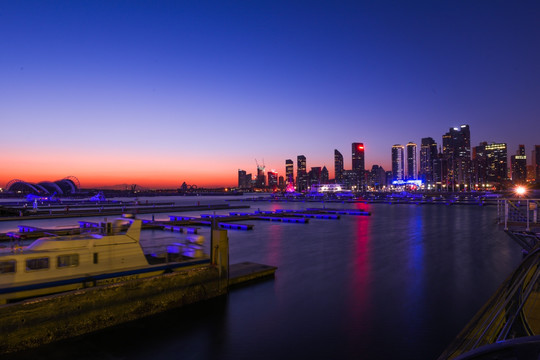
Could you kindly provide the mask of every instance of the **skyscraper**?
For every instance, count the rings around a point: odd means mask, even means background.
[[[294,175],[293,160],[289,159],[288,158],[285,162],[285,168],[286,166],[285,175],[285,180],[287,185],[290,184],[294,185]]]
[[[343,181],[343,174],[344,166],[343,157],[341,153],[336,149],[334,151],[334,157],[335,177],[335,183],[341,184]]]
[[[471,157],[470,134],[470,129],[468,125],[462,125],[459,127],[450,128],[449,132],[443,135],[443,154],[448,164],[448,177],[447,182],[453,191],[459,188],[467,187],[471,182]]]
[[[250,187],[248,181],[246,171],[244,170],[239,169],[238,172],[238,188],[243,189],[249,188]],[[249,183],[251,179],[251,174],[250,176]]]
[[[303,155],[298,155],[297,158],[297,176],[296,183],[298,192],[299,191],[303,191],[307,190],[307,185],[308,181],[306,169],[306,157]]]
[[[257,164],[257,170],[256,187],[259,188],[265,188],[266,186],[266,182],[265,165],[261,165]]]
[[[363,143],[352,143],[352,170],[357,174],[358,180],[358,185],[363,185],[364,183],[365,166],[364,147]]]
[[[309,173],[309,177],[308,175],[309,181],[309,186],[317,184],[317,185],[321,183],[321,179],[322,169],[321,167],[312,167]]]
[[[320,180],[322,184],[328,184],[329,180],[329,172],[326,166],[323,166],[321,173],[321,180]]]
[[[378,165],[372,165],[372,168],[370,172],[369,177],[368,185],[373,187],[374,188],[379,189],[385,186],[386,186],[386,173],[383,168]]]
[[[519,148],[516,154],[511,156],[511,163],[512,181],[517,184],[525,184],[527,179],[527,164],[525,150],[525,145],[519,145]]]
[[[404,180],[404,145],[397,144],[392,146],[392,168],[393,180]]]
[[[473,173],[473,181],[474,185],[480,189],[485,187],[488,182],[488,158],[486,150],[487,142],[481,142],[479,145],[474,147],[472,155]]]
[[[275,190],[278,186],[278,174],[275,170],[271,170],[267,172],[268,176],[268,187],[273,190]]]
[[[417,166],[416,151],[417,145],[414,143],[410,142],[406,145],[407,153],[407,179],[417,179]]]
[[[493,143],[487,145],[486,149],[488,160],[488,181],[492,182],[496,182],[500,183],[508,179],[507,149],[507,143]]]
[[[435,181],[434,172],[434,163],[436,160],[438,155],[436,142],[430,137],[422,138],[421,142],[420,157],[420,163],[419,176],[421,180],[423,180],[426,185],[434,185]]]

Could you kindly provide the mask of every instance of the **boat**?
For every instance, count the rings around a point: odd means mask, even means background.
[[[177,243],[170,245],[165,252],[157,254],[145,254],[140,244],[141,220],[123,216],[112,223],[103,223],[100,232],[85,233],[77,235],[42,237],[25,247],[15,247],[2,249],[0,253],[0,305],[33,297],[154,276],[209,262],[209,258],[202,254],[203,237],[199,235],[192,235],[185,244]]]

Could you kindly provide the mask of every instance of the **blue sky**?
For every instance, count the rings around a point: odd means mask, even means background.
[[[13,177],[30,181],[51,180],[72,174],[79,178],[82,186],[96,184],[135,183],[151,186],[178,186],[182,183],[205,185],[235,185],[238,167],[255,173],[255,158],[283,174],[285,159],[305,154],[308,167],[326,165],[333,172],[333,149],[343,152],[346,169],[351,167],[350,143],[363,142],[366,146],[366,167],[376,163],[390,170],[391,145],[432,137],[439,143],[448,128],[469,123],[473,147],[481,141],[508,143],[509,155],[516,152],[518,144],[526,144],[527,156],[540,139],[540,25],[540,1],[485,1],[230,1],[0,1],[1,54],[0,59],[0,122],[2,127],[0,187]]]

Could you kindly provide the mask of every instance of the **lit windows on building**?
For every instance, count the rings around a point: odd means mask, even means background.
[[[404,180],[404,145],[397,144],[392,146],[392,168],[393,180]]]
[[[417,164],[416,153],[417,145],[414,143],[410,142],[406,145],[407,155],[407,179],[417,179]]]

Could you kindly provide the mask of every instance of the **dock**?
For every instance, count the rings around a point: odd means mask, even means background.
[[[256,263],[248,262],[239,263],[230,265],[229,274],[229,286],[235,286],[244,285],[253,281],[273,277],[277,268],[277,267],[260,264]]]
[[[194,234],[199,232],[200,227],[210,227],[214,226],[217,228],[236,231],[249,231],[254,229],[255,224],[241,222],[246,221],[265,221],[295,224],[308,224],[310,219],[323,220],[339,220],[341,215],[364,216],[371,216],[370,212],[356,209],[313,208],[308,208],[304,210],[295,210],[279,209],[275,211],[231,212],[227,215],[223,214],[214,214],[202,213],[200,217],[176,215],[169,215],[169,221],[143,220],[142,229],[158,229],[166,231]],[[19,226],[19,231],[0,234],[0,241],[30,240],[46,236],[53,236],[72,235],[101,230],[103,224],[98,222],[84,221],[79,221],[79,227],[46,228],[24,225]]]
[[[151,277],[130,279],[117,282],[88,285],[86,281],[83,288],[0,305],[0,331],[3,335],[0,339],[0,354],[10,354],[69,338],[86,334],[130,321],[136,320],[186,305],[225,295],[231,287],[250,283],[257,280],[273,278],[278,267],[248,262],[229,264],[229,242],[226,230],[212,229],[210,256],[189,261],[179,269]]]
[[[54,205],[55,206],[39,205],[36,209],[26,208],[22,206],[12,207],[8,210],[18,212],[20,216],[0,216],[0,221],[6,221],[36,219],[49,219],[96,216],[119,216],[126,213],[137,214],[154,214],[171,212],[204,211],[242,209],[249,208],[249,205],[238,205],[222,204],[178,206],[173,203],[152,203],[146,204],[130,203],[124,204],[120,203],[106,204],[100,204],[68,205],[64,206]]]

